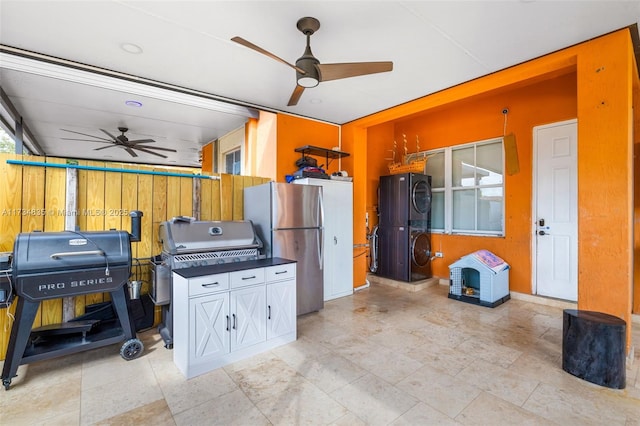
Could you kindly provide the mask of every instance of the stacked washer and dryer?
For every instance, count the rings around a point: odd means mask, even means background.
[[[377,268],[376,274],[382,277],[408,282],[422,280],[432,277],[431,264],[431,250],[430,219],[432,193],[431,188],[431,177],[427,175],[414,173],[380,176],[379,196],[378,201],[379,220],[377,232],[378,251]]]

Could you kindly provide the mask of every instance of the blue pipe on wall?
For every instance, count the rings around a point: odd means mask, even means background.
[[[50,167],[57,168],[71,168],[83,170],[101,171],[110,172],[127,173],[151,175],[192,178],[205,179],[220,180],[219,176],[200,175],[165,172],[151,171],[127,169],[123,169],[104,167],[90,166],[86,166],[70,164],[50,163],[13,160],[6,160],[7,165],[8,164],[30,166]]]

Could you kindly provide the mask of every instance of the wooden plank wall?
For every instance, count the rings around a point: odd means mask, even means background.
[[[243,188],[267,182],[268,178],[226,175],[220,175],[220,180],[199,179],[198,192],[194,190],[194,178],[84,170],[78,170],[77,199],[77,210],[70,212],[65,210],[66,184],[66,169],[32,166],[10,165],[5,162],[9,159],[38,162],[67,163],[65,159],[22,156],[10,154],[0,154],[0,246],[0,252],[12,252],[15,236],[19,233],[37,230],[50,231],[64,231],[65,215],[74,215],[78,229],[83,232],[110,229],[130,230],[129,211],[138,210],[143,211],[141,241],[132,244],[132,255],[134,259],[132,273],[135,278],[143,281],[142,294],[149,293],[151,284],[148,260],[162,251],[158,238],[158,229],[161,222],[180,215],[196,217],[201,220],[241,220],[243,216]],[[201,169],[135,165],[89,161],[78,161],[78,165],[190,174],[199,174]],[[62,299],[43,301],[33,327],[62,322]],[[9,309],[0,309],[0,360],[5,358],[15,305],[15,301]],[[75,297],[75,315],[83,314],[86,305],[109,300],[109,294],[99,293]],[[199,204],[200,218],[193,209],[194,205]],[[160,312],[156,307],[156,323],[160,318]],[[194,203],[194,193],[199,197],[198,203]],[[142,266],[136,268],[136,259]]]

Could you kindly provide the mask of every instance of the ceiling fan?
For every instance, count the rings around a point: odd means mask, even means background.
[[[107,146],[96,148],[93,150],[102,150],[116,146],[124,148],[132,157],[138,157],[136,150],[164,158],[168,157],[164,155],[153,151],[154,150],[158,150],[170,152],[177,152],[176,150],[167,148],[148,146],[141,147],[137,145],[153,143],[156,141],[152,139],[145,139],[129,140],[125,134],[129,129],[125,127],[118,127],[118,129],[122,134],[116,137],[106,130],[99,129],[109,137],[109,139],[102,137],[65,129],[60,130],[93,138],[93,139],[62,138],[60,139],[67,140],[83,141],[110,144]]]
[[[321,82],[377,73],[392,71],[393,63],[389,61],[379,62],[367,62],[322,64],[313,55],[310,48],[310,36],[319,29],[320,25],[319,21],[312,17],[303,17],[297,21],[297,27],[306,37],[306,47],[302,56],[298,58],[295,65],[288,62],[277,56],[238,36],[232,38],[231,40],[256,51],[284,64],[296,70],[296,76],[297,84],[288,102],[288,106],[293,106],[297,104],[305,88],[311,88],[316,86]]]

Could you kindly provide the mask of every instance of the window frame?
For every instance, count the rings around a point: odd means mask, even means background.
[[[242,151],[240,147],[236,148],[229,151],[228,151],[223,154],[224,160],[224,169],[226,174],[239,175],[243,174],[242,173]],[[239,168],[238,169],[238,173],[229,172],[227,169],[227,160],[228,156],[233,155],[235,160],[236,153],[239,158],[238,159]],[[233,165],[236,162],[232,162]]]
[[[430,157],[439,153],[444,153],[444,187],[432,188],[432,193],[444,193],[444,228],[433,228],[430,230],[434,233],[453,235],[465,235],[478,236],[501,237],[505,237],[505,202],[506,198],[505,185],[505,170],[504,137],[496,137],[488,139],[426,151],[416,154],[417,157],[424,155]],[[473,186],[453,186],[453,155],[454,151],[473,147],[474,151],[474,163],[473,167],[477,168],[477,147],[496,143],[500,144],[502,155],[502,179],[500,184],[477,184],[475,180]],[[478,229],[478,200],[477,191],[484,188],[501,188],[502,194],[501,229],[494,231]],[[472,189],[475,191],[474,214],[474,229],[454,229],[453,225],[454,213],[453,209],[454,205],[454,192]],[[427,168],[429,164],[427,161]]]

